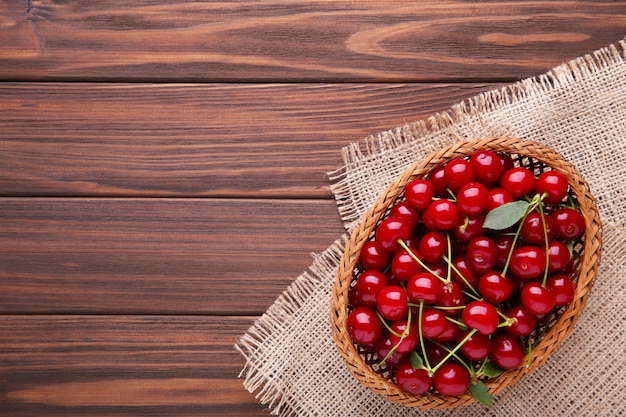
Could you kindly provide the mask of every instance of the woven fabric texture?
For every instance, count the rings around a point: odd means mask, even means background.
[[[351,376],[333,342],[329,322],[329,304],[337,267],[347,235],[342,236],[324,252],[314,256],[311,267],[295,280],[241,338],[235,347],[245,358],[246,364],[241,374],[245,388],[256,395],[272,414],[282,416],[467,416],[617,416],[626,414],[626,285],[622,272],[626,261],[626,59],[626,41],[622,41],[557,67],[545,74],[478,95],[430,118],[374,135],[343,149],[344,165],[329,175],[341,218],[349,232],[388,185],[415,161],[448,144],[491,136],[507,136],[533,140],[554,148],[573,164],[587,181],[598,203],[604,227],[602,263],[591,295],[571,334],[539,369],[495,397],[493,406],[488,409],[479,404],[444,411],[411,409],[388,401],[369,391]]]

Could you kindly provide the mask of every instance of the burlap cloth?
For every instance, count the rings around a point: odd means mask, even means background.
[[[244,384],[273,414],[284,416],[534,416],[626,416],[626,210],[626,41],[615,44],[557,67],[545,74],[476,96],[428,119],[377,134],[343,149],[344,166],[329,175],[341,218],[349,231],[388,184],[414,161],[443,146],[462,140],[471,140],[488,136],[509,136],[533,139],[558,150],[578,168],[597,198],[603,222],[603,256],[598,277],[591,296],[572,333],[542,367],[495,397],[495,405],[488,409],[479,404],[445,411],[409,409],[378,397],[362,386],[350,375],[332,340],[329,319],[329,303],[337,266],[347,234],[341,237],[323,253],[315,255],[311,267],[298,278],[252,326],[235,347],[245,357]]]

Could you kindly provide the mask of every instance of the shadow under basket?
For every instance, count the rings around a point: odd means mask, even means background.
[[[469,142],[460,142],[433,153],[423,160],[415,163],[390,185],[372,206],[352,233],[340,262],[332,293],[330,315],[333,338],[351,373],[358,381],[375,393],[389,400],[410,407],[418,407],[424,409],[442,409],[471,404],[476,401],[469,392],[459,396],[447,396],[434,392],[416,396],[408,393],[396,385],[388,370],[375,353],[366,351],[353,342],[347,328],[347,318],[349,313],[348,294],[360,271],[358,261],[362,246],[374,236],[377,225],[386,217],[391,206],[402,199],[405,187],[412,180],[425,177],[433,170],[456,158],[467,158],[476,151],[484,149],[509,154],[516,165],[528,168],[537,176],[545,170],[557,170],[568,178],[571,197],[576,201],[585,220],[585,232],[573,245],[573,254],[575,294],[572,302],[557,310],[552,320],[536,333],[529,361],[519,368],[506,371],[497,377],[483,381],[490,394],[494,395],[511,385],[543,364],[551,353],[558,347],[571,332],[578,316],[584,307],[596,277],[601,254],[601,223],[595,199],[592,195],[588,185],[572,164],[554,150],[535,142],[513,138],[488,138]]]

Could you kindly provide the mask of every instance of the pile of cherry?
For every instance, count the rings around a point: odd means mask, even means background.
[[[371,239],[364,244],[358,260],[358,268],[349,295],[348,332],[362,350],[375,353],[379,361],[375,366],[384,368],[400,388],[413,395],[431,393],[458,396],[470,391],[473,396],[489,406],[492,402],[483,381],[525,364],[533,348],[560,307],[569,304],[574,296],[573,242],[583,234],[586,223],[570,193],[567,177],[555,170],[545,170],[536,176],[528,167],[516,166],[509,155],[480,150],[465,158],[454,159],[421,178],[408,183],[401,198],[387,211]]]

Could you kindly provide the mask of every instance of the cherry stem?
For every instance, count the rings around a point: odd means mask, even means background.
[[[549,263],[550,259],[549,258],[549,243],[547,227],[546,220],[544,215],[543,204],[539,203],[541,204],[538,204],[540,216],[541,218],[544,236],[545,246],[545,259],[546,257],[544,274],[542,283],[542,287],[545,288],[548,277]],[[548,194],[544,193],[541,198],[541,202],[546,195]]]
[[[456,355],[455,354],[477,331],[476,329],[472,329],[453,349],[449,350],[449,353],[431,370],[433,374],[445,363],[452,357]],[[467,369],[467,365],[466,366]]]
[[[422,326],[422,320],[424,304],[424,300],[422,299],[419,304],[418,319],[418,332],[422,353],[427,371],[431,374],[431,368],[425,346],[424,341]]]
[[[433,341],[434,344],[448,352],[452,352],[453,357],[455,357],[469,373],[473,376],[475,372],[471,366],[467,365],[467,364],[461,357],[456,354],[456,351],[453,352],[451,350],[448,346],[445,345],[435,341]],[[444,361],[441,361],[440,364],[443,364]]]
[[[501,275],[506,276],[508,269],[512,256],[514,250],[518,239],[520,235],[521,229],[527,216],[543,201],[543,197],[538,194],[536,194],[531,201],[524,215],[521,220],[520,220],[515,234],[504,266]]]
[[[448,282],[447,280],[437,274],[430,268],[420,259],[413,252],[406,244],[402,239],[398,239],[397,242],[409,255],[412,259],[418,263],[423,269],[430,273],[442,282],[442,283],[447,284]]]
[[[386,321],[384,317],[381,315],[379,311],[376,311],[376,313],[378,317],[382,323],[385,328],[392,334],[397,337],[402,337],[403,335],[396,332],[392,329]]]

